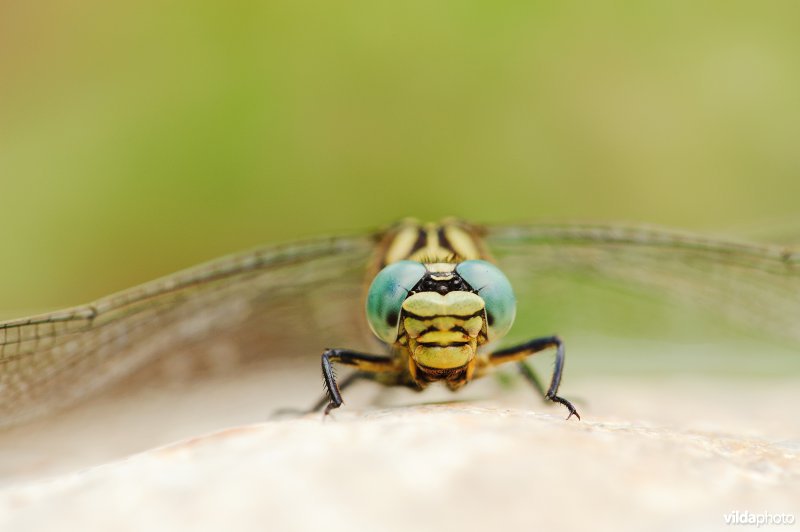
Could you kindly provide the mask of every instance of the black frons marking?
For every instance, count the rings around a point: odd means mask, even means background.
[[[422,337],[426,334],[433,332],[458,332],[466,335],[470,334],[462,327],[457,325],[446,330],[440,329],[434,326],[428,327],[419,333],[418,337]]]
[[[420,321],[424,321],[442,317],[450,317],[463,320],[467,320],[477,316],[481,316],[485,310],[482,309],[470,315],[442,314],[436,314],[428,316],[423,316],[417,315],[406,310],[403,311],[404,315]]]

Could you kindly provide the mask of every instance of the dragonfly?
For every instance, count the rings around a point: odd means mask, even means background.
[[[492,347],[514,320],[514,290],[520,302],[537,296],[528,291],[537,281],[568,272],[588,278],[614,280],[626,286],[639,286],[712,307],[737,323],[752,325],[791,341],[800,341],[800,252],[785,246],[740,242],[654,227],[599,224],[527,224],[487,226],[449,219],[434,225],[407,220],[381,230],[267,246],[226,256],[80,306],[0,323],[0,426],[10,426],[57,412],[141,376],[175,369],[172,359],[185,356],[191,363],[180,365],[179,378],[252,366],[265,359],[279,357],[322,364],[328,410],[342,405],[341,389],[361,378],[418,389],[439,380],[455,390],[504,362],[525,362],[525,358],[548,347],[557,351],[550,387],[543,389],[533,371],[521,370],[545,397],[566,407],[570,415],[577,414],[571,403],[557,394],[564,366],[564,343],[555,333],[510,347]],[[356,373],[337,383],[334,365],[356,366]]]

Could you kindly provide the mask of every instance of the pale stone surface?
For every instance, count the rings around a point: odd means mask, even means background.
[[[657,422],[629,421],[584,412],[584,420],[565,422],[560,409],[527,409],[478,404],[425,405],[377,409],[342,409],[324,423],[318,415],[239,426],[136,454],[129,458],[57,477],[9,486],[0,493],[0,530],[326,530],[594,530],[727,530],[723,515],[734,510],[800,514],[800,441],[794,404],[776,404],[773,420],[759,419],[759,411],[741,412],[742,430],[736,431],[736,415],[722,416],[715,429],[705,429],[701,407],[692,417],[692,400],[665,401],[662,409],[669,413]],[[796,396],[794,382],[784,387],[772,386],[770,400]],[[611,411],[626,409],[625,393],[600,404]],[[735,405],[735,387],[724,387],[717,395],[728,393]],[[639,407],[655,408],[643,391]]]

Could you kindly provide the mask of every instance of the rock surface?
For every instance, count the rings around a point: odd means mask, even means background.
[[[658,412],[657,395],[633,394],[642,400],[630,403],[622,393],[598,406],[628,414],[627,419],[585,411],[583,421],[564,421],[561,410],[538,408],[539,412],[491,403],[421,405],[376,409],[343,409],[323,421],[316,415],[238,426],[139,453],[128,458],[47,479],[15,484],[0,491],[0,530],[121,530],[349,530],[596,530],[727,530],[725,515],[732,511],[773,512],[800,517],[800,443],[793,404],[760,404],[740,412],[743,423],[737,429],[736,400],[751,404],[747,393],[737,398],[737,386],[723,386],[716,399],[728,394],[730,403],[716,402],[721,416],[713,423],[714,407],[705,414],[688,398],[663,401],[656,421],[643,421],[632,415],[640,409]],[[769,401],[797,397],[795,382],[769,388]]]

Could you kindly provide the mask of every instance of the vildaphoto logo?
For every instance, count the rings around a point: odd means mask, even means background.
[[[745,511],[735,510],[724,515],[725,525],[748,525],[757,527],[771,525],[794,525],[796,521],[794,514],[784,513],[774,513],[766,512],[756,513],[745,510]]]

